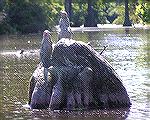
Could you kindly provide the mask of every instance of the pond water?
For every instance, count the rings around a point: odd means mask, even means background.
[[[24,107],[28,101],[28,96],[29,80],[39,61],[39,53],[40,43],[42,38],[42,34],[30,35],[10,35],[0,36],[0,94],[0,119],[12,119],[16,120],[21,119],[36,119],[34,120],[43,119],[64,120],[68,119],[77,120],[95,120],[99,119],[108,120],[120,119],[135,120],[150,120],[150,29],[140,29],[136,28],[122,29],[116,28],[118,29],[110,29],[98,31],[74,32],[74,40],[81,40],[85,42],[90,42],[91,46],[93,46],[99,53],[103,48],[103,46],[107,46],[106,52],[105,50],[102,55],[109,61],[121,78],[123,83],[126,88],[131,100],[132,104],[131,109],[118,109],[104,110],[82,111],[76,111],[72,112],[62,111],[38,110],[32,110]],[[53,42],[56,43],[57,37],[55,31],[52,35]],[[21,49],[23,49],[25,53],[20,54]]]

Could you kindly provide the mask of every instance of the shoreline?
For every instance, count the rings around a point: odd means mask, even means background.
[[[97,31],[103,31],[116,30],[121,29],[126,30],[130,29],[128,30],[133,29],[145,29],[143,30],[148,29],[150,29],[150,25],[135,24],[131,26],[126,26],[114,24],[97,24],[97,27],[84,27],[84,25],[83,25],[79,27],[71,27],[72,32],[85,32],[83,31],[87,32],[85,31],[89,32],[92,31],[90,32]],[[54,33],[55,31],[58,32],[57,26],[56,28],[55,26],[52,30]]]
[[[105,31],[120,30],[118,29],[123,30],[128,30],[137,29],[146,30],[150,30],[150,24],[146,25],[139,24],[135,24],[131,26],[126,26],[114,24],[97,24],[97,27],[84,27],[84,25],[83,25],[79,27],[71,27],[71,31],[74,32],[94,32]],[[28,33],[24,34],[20,33],[11,33],[7,34],[9,33],[4,34],[0,34],[0,36],[6,36],[4,35],[13,36],[17,36],[15,35],[19,36],[26,35],[32,36],[41,35],[42,33],[42,31],[40,31],[36,33]],[[56,26],[51,29],[52,30],[48,29],[52,33],[58,32],[58,30]]]

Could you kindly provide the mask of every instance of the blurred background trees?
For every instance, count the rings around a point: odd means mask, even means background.
[[[150,1],[148,0],[0,0],[0,34],[11,33],[24,33],[22,34],[29,33],[35,33],[43,31],[45,29],[51,29],[58,24],[58,23],[60,16],[59,14],[61,10],[66,10],[69,16],[71,22],[71,26],[75,26],[75,27],[83,25],[87,27],[94,27],[98,25],[96,24],[121,24],[125,26],[129,26],[132,24],[149,24],[150,22]]]

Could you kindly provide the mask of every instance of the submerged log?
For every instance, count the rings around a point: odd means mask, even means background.
[[[52,54],[52,57],[50,62],[50,66],[48,69],[49,77],[48,81],[42,81],[43,77],[43,72],[41,72],[44,66],[39,65],[33,74],[31,78],[29,94],[29,103],[32,108],[36,108],[40,109],[45,108],[50,108],[53,110],[68,109],[66,110],[85,109],[92,109],[107,108],[130,107],[131,103],[129,97],[125,88],[122,83],[120,78],[108,62],[98,53],[90,46],[84,43],[68,39],[61,39],[54,47]]]

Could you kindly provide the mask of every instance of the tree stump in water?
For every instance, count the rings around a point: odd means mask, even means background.
[[[69,110],[88,109],[98,109],[109,108],[130,107],[131,103],[129,97],[125,88],[122,83],[120,78],[108,62],[98,53],[90,46],[86,45],[85,43],[72,40],[68,39],[61,39],[54,47],[50,64],[50,66],[48,69],[48,81],[44,81],[43,74],[43,67],[40,63],[34,72],[31,78],[29,93],[29,103],[31,107],[36,109],[51,108],[51,110],[60,110],[65,109]]]

